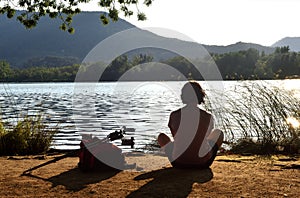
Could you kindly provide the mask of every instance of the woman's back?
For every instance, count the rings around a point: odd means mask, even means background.
[[[217,153],[218,148],[221,146],[224,136],[222,131],[218,129],[213,129],[214,125],[213,116],[209,113],[198,108],[198,105],[204,103],[205,92],[197,82],[188,82],[182,87],[181,96],[182,101],[186,106],[171,113],[168,125],[174,138],[174,143],[165,133],[160,133],[158,137],[158,142],[165,151],[173,166],[186,168],[187,167],[207,168],[211,165]]]
[[[183,108],[173,112],[170,117],[169,126],[171,130],[172,134],[174,138],[174,147],[172,155],[172,158],[181,163],[200,163],[204,160],[202,159],[211,149],[205,137],[207,137],[211,131],[213,127],[213,120],[211,114],[208,113],[194,106],[187,106]]]

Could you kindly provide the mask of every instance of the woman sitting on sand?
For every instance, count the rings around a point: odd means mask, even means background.
[[[158,138],[158,142],[165,151],[172,165],[179,168],[207,168],[212,164],[222,143],[224,135],[222,131],[214,128],[214,123],[213,116],[209,113],[199,108],[198,109],[198,104],[204,103],[205,92],[197,82],[192,82],[192,81],[185,84],[182,89],[181,99],[186,106],[171,113],[168,125],[171,131],[174,141],[173,141],[164,133],[159,134]]]

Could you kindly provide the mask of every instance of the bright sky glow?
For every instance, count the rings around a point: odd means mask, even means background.
[[[294,129],[299,128],[300,124],[298,120],[297,119],[293,117],[288,117],[290,118],[286,118],[288,119],[286,120],[288,124],[290,124]]]
[[[202,44],[217,45],[226,45],[233,44],[240,41],[245,42],[249,42],[269,46],[281,39],[288,36],[300,36],[300,28],[299,24],[300,16],[300,0],[154,0],[152,6],[148,7],[140,7],[141,10],[146,13],[148,20],[146,21],[138,22],[135,16],[128,18],[120,17],[141,28],[150,28],[154,27],[161,28],[165,28],[176,31],[183,34],[197,42]],[[100,9],[94,2],[82,7],[83,10],[99,10]]]

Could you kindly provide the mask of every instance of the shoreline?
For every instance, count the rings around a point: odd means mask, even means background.
[[[1,81],[2,84],[51,84],[51,83],[55,84],[70,83],[68,84],[75,83],[84,83],[88,84],[101,83],[112,83],[123,82],[128,83],[128,82],[132,83],[143,82],[161,82],[158,80],[121,80],[123,81],[115,80],[104,80],[102,81],[95,82],[93,81],[2,81],[4,82]],[[249,79],[196,79],[197,82],[214,81],[225,81],[229,82],[236,81],[240,82],[241,81],[275,81],[294,80],[300,80],[300,75],[295,75],[297,76],[287,76],[283,78],[276,78],[256,79],[257,78]],[[186,80],[165,80],[167,81],[162,81],[165,82],[186,82]]]

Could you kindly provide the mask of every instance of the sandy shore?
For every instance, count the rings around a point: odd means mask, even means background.
[[[136,162],[140,171],[134,170],[84,173],[80,172],[77,167],[78,157],[69,157],[35,170],[29,175],[22,176],[23,171],[48,161],[58,156],[39,156],[17,157],[0,157],[0,197],[300,197],[300,157],[288,158],[283,156],[270,159],[252,156],[245,157],[228,155],[229,156],[218,156],[210,169],[204,170],[188,170],[172,169],[166,157],[162,156],[146,154],[127,155],[126,159],[129,163]]]

